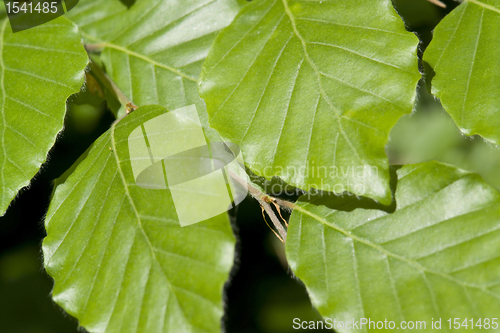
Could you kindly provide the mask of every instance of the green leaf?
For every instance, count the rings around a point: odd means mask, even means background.
[[[390,130],[401,116],[410,112],[414,101],[416,83],[420,77],[418,72],[416,50],[418,39],[404,29],[404,24],[394,10],[390,0],[366,1],[357,0],[323,1],[256,0],[246,6],[231,25],[218,36],[206,60],[200,80],[200,96],[206,100],[211,125],[226,139],[240,145],[246,161],[253,172],[268,179],[277,175],[288,183],[305,190],[312,188],[336,192],[349,191],[356,194],[368,196],[385,203],[390,203],[388,163],[384,150]]]
[[[444,108],[451,116],[461,131],[468,135],[479,134],[487,140],[500,145],[500,106],[498,102],[500,97],[500,37],[497,33],[500,29],[500,0],[470,0],[464,2],[443,19],[435,29],[433,39],[424,54],[424,60],[433,72],[428,75],[435,75],[432,79],[432,92],[435,96],[439,97]]]
[[[78,5],[68,12],[65,16],[77,24],[84,37],[87,42],[94,42],[104,40],[118,30],[122,25],[127,24],[126,17],[128,8],[119,0],[108,0],[104,1],[100,0],[79,0]]]
[[[126,138],[132,128],[166,110],[146,107],[139,109],[127,117],[97,141],[87,157],[78,165],[74,173],[57,189],[47,217],[47,237],[44,244],[46,270],[55,278],[54,300],[92,332],[121,332],[124,326],[142,332],[219,332],[222,313],[222,288],[233,262],[234,240],[228,219],[226,215],[181,230],[178,222],[172,223],[176,215],[170,196],[164,191],[151,196],[147,190],[123,184],[135,184],[127,156],[120,156],[120,146],[126,145]],[[195,103],[208,139],[217,139],[217,133],[208,129],[206,111],[197,91],[197,78],[209,47],[219,30],[229,24],[241,5],[235,0],[192,1],[140,0],[129,10],[118,14],[123,23],[111,34],[107,24],[95,29],[91,38],[87,35],[87,40],[101,41],[95,46],[104,48],[101,57],[109,75],[119,87],[136,105],[159,104],[172,110]],[[81,238],[81,229],[94,234],[91,239],[81,239],[82,245],[72,252],[74,240]],[[99,5],[90,6],[86,15],[98,17]],[[95,207],[101,208],[96,226]],[[121,284],[107,285],[115,277]],[[116,221],[122,228],[109,230]],[[123,176],[115,174],[118,167],[123,172]],[[109,158],[110,153],[116,153],[116,158]],[[71,193],[71,187],[79,189]]]
[[[20,189],[28,185],[46,159],[47,155],[63,126],[66,109],[66,100],[70,95],[78,92],[83,83],[85,68],[88,62],[87,54],[80,42],[79,34],[76,26],[65,18],[59,18],[46,24],[13,34],[7,19],[0,21],[0,183],[1,190],[0,207],[0,216],[4,213],[11,201]]]
[[[323,316],[345,321],[362,318],[370,318],[375,321],[393,320],[398,326],[400,321],[427,321],[427,331],[431,331],[430,320],[441,318],[445,327],[447,318],[496,318],[500,307],[500,262],[498,254],[500,250],[500,195],[477,175],[435,162],[405,166],[397,171],[398,181],[395,197],[397,208],[392,214],[373,209],[359,209],[349,212],[303,203],[292,213],[286,247],[287,257],[294,273],[305,283],[313,303]],[[369,331],[365,329],[344,329],[339,332],[354,332]]]
[[[108,40],[100,44],[105,47],[101,57],[111,78],[137,106],[158,104],[172,110],[196,103],[201,103],[198,93],[197,80],[209,48],[219,31],[231,22],[241,7],[237,0],[214,0],[194,1],[148,0],[139,2],[131,8],[126,18],[127,24]]]
[[[84,27],[86,40],[99,42],[95,46],[104,48],[101,57],[108,73],[117,86],[138,106],[157,104],[172,110],[197,103],[199,115],[208,137],[219,140],[218,134],[209,128],[204,101],[199,98],[197,82],[202,65],[213,41],[221,29],[228,26],[246,0],[197,0],[183,1],[161,0],[146,0],[138,1],[128,10],[119,0],[111,0],[101,11],[102,1],[90,0],[82,0],[80,5],[71,11],[75,22]]]
[[[79,319],[82,326],[91,332],[220,332],[220,323],[223,312],[222,301],[222,290],[233,263],[235,240],[226,214],[184,228],[180,227],[170,193],[166,190],[149,190],[136,186],[128,150],[128,135],[142,123],[165,113],[165,109],[159,106],[148,106],[139,109],[122,120],[96,141],[86,157],[64,183],[57,188],[46,218],[47,236],[43,243],[44,261],[47,271],[55,280],[53,299],[69,313]]]

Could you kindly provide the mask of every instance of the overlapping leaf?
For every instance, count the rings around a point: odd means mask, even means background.
[[[125,25],[120,26],[117,32],[100,44],[104,49],[102,56],[106,69],[113,80],[136,105],[160,104],[170,110],[200,102],[196,84],[203,62],[214,39],[219,31],[230,23],[240,8],[240,3],[236,0],[193,0],[183,1],[148,0],[137,2],[128,12],[125,19]]]
[[[207,136],[215,140],[220,140],[218,134],[209,128],[204,101],[200,99],[196,82],[209,49],[219,30],[227,26],[233,19],[245,0],[191,0],[182,2],[167,0],[148,0],[138,1],[128,10],[119,0],[112,0],[102,8],[102,1],[82,0],[78,7],[72,10],[70,18],[84,28],[86,40],[103,49],[101,56],[108,73],[121,90],[137,105],[159,104],[171,110],[196,103],[199,114]]]
[[[496,32],[500,31],[500,0],[469,0],[461,4],[439,23],[434,32],[433,40],[425,52],[424,60],[430,67],[434,76],[431,81],[433,94],[440,98],[444,108],[451,116],[462,132],[468,135],[478,134],[490,141],[500,145],[500,35]]]
[[[448,327],[447,318],[454,318],[480,318],[497,318],[500,305],[500,195],[479,177],[436,162],[405,166],[398,171],[398,183],[395,196],[397,209],[391,214],[376,210],[357,209],[351,212],[339,211],[312,204],[303,204],[292,213],[286,247],[288,260],[294,272],[306,285],[313,303],[323,316],[345,321],[369,318],[374,321],[393,320],[398,326],[401,321],[427,321],[427,331],[432,331],[430,324],[431,319],[443,318],[443,330]],[[340,329],[339,332],[366,332],[370,330],[366,326],[359,329]],[[500,328],[490,326],[489,330],[499,332]]]
[[[65,16],[77,24],[84,37],[87,42],[93,42],[105,40],[122,26],[127,23],[127,6],[119,0],[108,0],[104,1],[100,0],[79,0],[78,5],[66,14]]]
[[[246,6],[231,25],[218,36],[205,63],[200,80],[200,95],[206,101],[211,125],[226,139],[239,144],[252,171],[267,178],[278,175],[286,182],[308,191],[311,187],[337,192],[344,190],[371,197],[386,203],[390,202],[388,164],[384,149],[389,131],[401,116],[411,111],[415,94],[415,87],[419,77],[416,53],[418,39],[404,29],[403,23],[388,0],[368,1],[357,0],[325,1],[256,0]]]
[[[234,252],[234,240],[227,216],[222,216],[204,223],[181,230],[177,221],[172,221],[176,214],[170,197],[166,192],[151,193],[135,185],[127,155],[120,155],[126,148],[126,136],[134,126],[165,111],[159,107],[139,109],[119,123],[96,142],[89,154],[65,183],[58,187],[47,216],[47,237],[44,243],[45,263],[47,270],[55,280],[54,299],[66,310],[79,319],[81,324],[92,332],[219,332],[222,313],[222,288],[232,264]],[[208,49],[219,30],[229,24],[238,11],[239,2],[231,0],[193,1],[148,0],[138,2],[124,13],[116,3],[100,14],[99,5],[91,1],[82,1],[81,13],[75,7],[72,18],[85,29],[86,39],[100,41],[95,47],[104,48],[101,57],[109,75],[124,93],[138,105],[161,104],[171,110],[197,103],[202,122],[207,119],[203,101],[198,97],[196,81]],[[116,26],[114,32],[110,33],[112,26],[107,23],[94,25],[99,15],[104,19],[111,17]],[[211,138],[218,135],[205,128],[207,137]]]
[[[1,194],[0,203],[0,215],[3,215],[9,204],[19,190],[28,185],[30,180],[38,171],[55,141],[58,133],[62,130],[66,108],[66,100],[70,95],[79,91],[84,79],[84,70],[88,61],[84,48],[81,44],[78,30],[74,24],[63,17],[23,32],[12,33],[8,20],[4,19],[0,22],[0,187]]]
[[[233,263],[234,239],[226,214],[188,227],[180,228],[169,190],[147,190],[137,186],[132,172],[128,147],[128,134],[144,122],[167,111],[160,106],[151,106],[139,109],[120,122],[96,141],[87,156],[65,182],[57,188],[46,218],[47,236],[43,244],[45,267],[55,281],[53,296],[54,300],[79,320],[81,325],[91,332],[219,332],[222,310],[222,289]]]

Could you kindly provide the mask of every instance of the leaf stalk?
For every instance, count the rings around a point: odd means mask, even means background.
[[[268,195],[262,192],[258,189],[240,177],[230,170],[228,171],[229,175],[242,186],[247,188],[249,193],[253,198],[257,200],[262,208],[267,214],[271,220],[274,226],[278,230],[280,240],[284,243],[286,242],[287,232],[285,229],[269,203],[276,203],[281,206],[293,209],[299,206],[294,204]]]
[[[128,114],[136,110],[139,107],[133,103],[121,90],[107,74],[103,70],[100,66],[96,65],[92,60],[89,66],[92,73],[94,73],[97,78],[105,85],[107,89],[113,93],[120,103],[125,109]],[[86,47],[87,51],[89,49]]]

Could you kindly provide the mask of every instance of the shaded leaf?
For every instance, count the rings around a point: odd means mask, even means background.
[[[131,132],[147,120],[165,113],[165,109],[159,106],[141,107],[114,126],[96,141],[86,157],[64,183],[57,187],[46,218],[47,236],[43,242],[44,261],[47,271],[55,280],[53,299],[69,313],[79,319],[81,325],[91,332],[219,332],[222,313],[222,289],[233,263],[235,240],[226,214],[185,228],[180,227],[170,193],[166,190],[147,190],[136,185],[130,162],[128,147],[128,137]]]
[[[500,258],[500,194],[488,185],[477,175],[435,162],[404,166],[397,171],[399,181],[395,195],[397,209],[391,214],[377,210],[357,209],[349,213],[311,204],[301,204],[292,214],[286,247],[288,260],[293,271],[306,285],[313,303],[323,316],[345,321],[366,318],[376,321],[393,320],[398,326],[401,321],[427,321],[427,331],[431,331],[431,319],[442,318],[444,330],[447,318],[497,318],[500,305]],[[364,329],[342,329],[338,332],[355,332],[368,331],[366,325]]]
[[[435,29],[433,39],[424,54],[424,60],[430,67],[432,78],[432,93],[440,99],[444,108],[451,116],[461,131],[468,135],[478,134],[492,142],[500,145],[500,106],[498,102],[500,97],[500,37],[497,33],[500,29],[500,0],[470,0],[464,2],[443,19]]]
[[[305,190],[312,188],[336,192],[348,191],[374,198],[385,203],[390,203],[388,163],[384,150],[390,130],[401,116],[411,111],[419,77],[416,53],[418,39],[404,29],[404,25],[388,0],[370,1],[353,0],[345,1],[312,1],[260,0],[251,2],[242,10],[233,23],[218,36],[205,63],[200,80],[200,94],[207,104],[211,126],[220,132],[223,138],[240,145],[250,169],[258,175],[268,178],[278,176],[288,183]]]
[[[35,176],[55,141],[58,133],[62,130],[66,108],[66,98],[79,91],[84,79],[84,70],[88,62],[86,52],[81,44],[78,30],[74,24],[64,18],[59,18],[46,24],[13,34],[7,19],[0,21],[0,146],[0,185],[1,189],[0,208],[0,216],[4,213],[11,201],[20,189],[28,185],[31,178]]]

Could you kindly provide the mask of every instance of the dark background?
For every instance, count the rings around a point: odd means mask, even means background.
[[[43,222],[53,188],[53,181],[62,175],[90,145],[97,137],[108,129],[114,119],[101,100],[87,90],[70,99],[65,128],[42,168],[28,188],[23,189],[0,220],[0,332],[11,333],[44,333],[77,332],[77,321],[66,314],[49,298],[53,283],[42,268],[41,242],[45,234]],[[262,218],[260,207],[253,199],[247,199],[236,210],[231,212],[233,225],[238,238],[237,262],[226,288],[226,316],[223,322],[227,332],[285,333],[298,331],[292,329],[292,318],[306,320],[320,320],[320,316],[310,303],[305,288],[291,273],[287,265],[283,245],[269,230]],[[500,151],[478,138],[469,138],[462,136],[447,114],[426,90],[423,82],[419,89],[418,103],[412,115],[403,117],[392,131],[387,151],[392,164],[414,163],[435,159],[453,164],[479,173],[493,186],[500,189]],[[444,10],[423,0],[395,0],[396,9],[404,18],[409,30],[417,33],[421,40],[420,53],[424,50],[431,38],[431,31],[444,15],[459,3],[451,1],[444,1],[449,7]],[[134,1],[122,0],[130,5]]]

